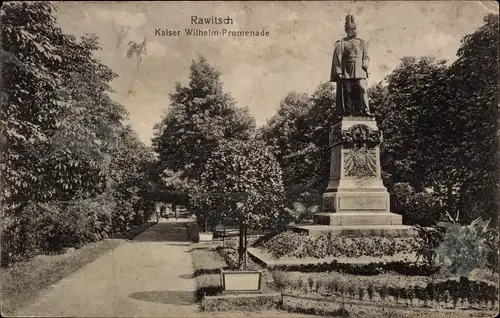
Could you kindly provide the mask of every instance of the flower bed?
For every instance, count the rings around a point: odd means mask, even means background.
[[[311,237],[305,234],[292,231],[286,231],[275,235],[267,235],[256,241],[253,247],[258,247],[271,254],[274,258],[279,259],[284,257],[307,258],[346,257],[353,257],[368,256],[372,257],[391,256],[404,253],[413,253],[419,245],[414,238],[402,237],[396,238],[369,236],[362,237],[334,236],[330,233],[316,237]]]

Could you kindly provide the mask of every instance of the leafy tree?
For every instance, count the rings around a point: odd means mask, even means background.
[[[401,60],[401,64],[387,77],[387,88],[380,84],[370,89],[370,94],[373,100],[373,107],[378,120],[379,127],[383,133],[384,141],[382,149],[382,166],[383,170],[390,172],[390,185],[400,182],[409,182],[417,192],[421,191],[429,184],[429,180],[436,176],[430,172],[435,171],[434,166],[437,153],[434,149],[443,149],[448,148],[441,138],[446,132],[446,116],[449,104],[446,100],[449,96],[447,80],[448,72],[445,62],[426,57],[418,59],[413,57],[406,57]]]
[[[109,86],[109,82],[116,77],[115,73],[92,56],[93,52],[100,49],[97,38],[93,36],[84,36],[79,43],[72,36],[66,36],[62,58],[67,62],[62,70],[64,82],[59,92],[63,99],[63,113],[59,116],[57,124],[58,128],[50,138],[47,153],[43,158],[48,170],[46,178],[51,178],[55,175],[60,175],[62,179],[56,179],[53,192],[60,197],[52,199],[68,200],[75,195],[89,197],[101,192],[109,181],[111,157],[118,140],[119,132],[123,126],[121,122],[126,117],[126,112],[123,106],[113,102],[107,93],[113,92]],[[72,173],[65,173],[71,169]]]
[[[7,182],[4,186],[4,199],[18,205],[29,200],[47,201],[54,200],[70,200],[73,196],[88,197],[100,193],[103,176],[106,172],[113,141],[113,131],[118,129],[125,114],[123,106],[113,102],[107,94],[112,91],[108,84],[116,75],[92,55],[99,47],[96,36],[84,36],[79,42],[72,36],[63,34],[53,16],[56,7],[49,3],[9,2],[2,10],[2,24],[6,29],[2,34],[3,48],[9,57],[14,57],[18,63],[10,63],[3,70],[2,77],[7,84],[4,88],[9,98],[8,103],[1,110],[1,123],[4,148],[2,171]]]
[[[10,251],[9,259],[16,260],[31,256],[48,248],[45,242],[59,238],[63,244],[78,244],[94,239],[102,239],[110,231],[108,219],[116,201],[129,207],[125,214],[137,223],[144,221],[150,199],[151,185],[147,180],[153,155],[122,122],[127,115],[123,106],[111,100],[109,95],[112,91],[109,83],[116,77],[115,73],[93,56],[93,52],[100,49],[97,37],[88,34],[79,40],[72,36],[63,34],[54,17],[56,7],[48,2],[10,2],[2,6],[1,21],[3,29],[1,54],[3,87],[0,114],[1,178],[2,230],[10,240],[2,240],[2,250]]]
[[[253,140],[243,141],[234,139],[222,142],[207,161],[201,180],[201,189],[208,189],[216,195],[217,202],[214,202],[213,196],[205,193],[204,197],[208,206],[217,203],[217,209],[225,212],[227,219],[233,220],[239,225],[240,231],[240,267],[243,267],[243,258],[246,253],[246,235],[248,227],[265,227],[272,226],[277,220],[280,211],[282,207],[284,191],[282,181],[282,173],[279,165],[273,155],[262,142]]]
[[[497,214],[498,206],[495,194],[498,190],[497,172],[498,166],[498,139],[497,135],[498,127],[498,102],[499,36],[498,32],[499,24],[499,14],[490,14],[484,17],[484,24],[475,32],[465,36],[462,40],[462,44],[457,53],[458,59],[451,65],[451,80],[453,84],[453,91],[454,101],[461,107],[456,107],[454,114],[454,137],[460,144],[460,151],[455,153],[457,170],[461,172],[462,180],[459,190],[459,200],[457,209],[461,210],[465,221],[470,221],[478,217],[491,218],[493,225],[497,224],[498,218]]]
[[[469,222],[480,215],[491,219],[496,224],[498,206],[493,196],[498,186],[494,173],[497,169],[498,141],[495,137],[498,112],[497,102],[498,96],[497,80],[498,76],[498,15],[490,15],[484,18],[485,24],[475,32],[464,37],[460,48],[457,53],[458,58],[449,68],[444,62],[428,58],[403,58],[401,63],[387,79],[388,85],[384,87],[380,84],[370,89],[370,97],[385,139],[382,145],[382,170],[389,172],[388,176],[390,187],[397,182],[409,182],[419,192],[425,187],[432,187],[436,195],[442,199],[449,219]]]
[[[287,200],[289,205],[296,201],[301,201],[310,204],[318,203],[328,181],[328,175],[330,151],[328,146],[330,125],[334,122],[334,91],[329,83],[320,84],[311,97],[294,92],[289,93],[282,101],[277,113],[259,132],[259,137],[263,140],[272,148],[283,170],[285,188],[287,192]]]
[[[200,57],[193,61],[190,67],[189,83],[184,86],[177,82],[175,93],[170,95],[171,102],[169,110],[160,123],[155,126],[155,136],[153,140],[153,146],[155,151],[159,156],[158,168],[160,173],[167,169],[172,173],[177,174],[181,181],[187,184],[196,184],[204,170],[204,164],[218,144],[226,139],[233,139],[247,140],[254,134],[255,121],[249,114],[247,108],[237,108],[234,99],[228,94],[223,92],[219,71],[209,64],[205,58]],[[176,192],[176,197],[185,199],[190,194],[180,189]]]
[[[119,134],[118,140],[111,158],[110,167],[111,192],[118,203],[118,208],[114,211],[113,220],[118,229],[126,229],[132,225],[138,225],[145,221],[149,217],[153,210],[153,203],[154,199],[151,195],[153,185],[149,178],[148,170],[154,160],[154,156],[152,150],[141,142],[135,132],[130,126],[125,126]],[[127,212],[119,210],[125,206],[129,208]]]
[[[47,142],[51,130],[56,129],[57,117],[61,111],[56,93],[56,89],[62,81],[58,73],[52,71],[62,66],[62,60],[60,50],[53,42],[62,40],[62,33],[53,16],[54,8],[53,4],[42,2],[9,2],[2,6],[1,18],[2,30],[2,58],[5,63],[2,68],[3,93],[9,98],[4,102],[0,111],[0,123],[2,151],[1,165],[2,181],[2,205],[7,209],[20,207],[19,203],[37,196],[37,188],[32,185],[41,183],[40,172],[43,168],[39,160],[42,151],[38,144]]]

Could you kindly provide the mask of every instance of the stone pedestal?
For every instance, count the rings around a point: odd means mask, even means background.
[[[331,127],[330,137],[331,155],[330,175],[329,182],[322,199],[322,212],[314,215],[313,220],[316,225],[300,227],[300,230],[309,230],[314,232],[314,226],[321,226],[321,230],[339,234],[348,229],[352,233],[383,233],[383,235],[402,234],[404,235],[405,231],[412,232],[411,227],[402,226],[402,216],[390,212],[390,206],[389,193],[383,184],[381,176],[380,153],[379,145],[381,138],[381,134],[374,119],[369,117],[344,117],[341,121]],[[384,230],[373,231],[373,227]]]

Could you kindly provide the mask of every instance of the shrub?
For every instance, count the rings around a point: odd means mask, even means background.
[[[239,267],[239,257],[238,252],[236,249],[228,247],[225,248],[220,246],[216,248],[217,252],[222,256],[229,268],[234,269],[235,269]]]
[[[12,262],[28,259],[42,253],[55,253],[62,252],[65,247],[78,247],[85,243],[97,241],[106,238],[111,228],[110,214],[113,209],[113,201],[103,195],[91,199],[75,200],[67,204],[56,203],[52,202],[46,203],[29,203],[18,216],[5,218],[3,223],[2,244],[2,264],[6,265]]]
[[[450,224],[447,228],[442,240],[436,250],[436,256],[443,270],[448,274],[455,275],[459,277],[468,277],[473,269],[486,267],[488,263],[488,256],[491,251],[488,242],[489,237],[487,232],[490,232],[489,223],[478,218],[469,225]]]
[[[406,182],[402,182],[400,183],[396,183],[392,188],[390,192],[391,210],[397,213],[403,213],[407,205],[408,198],[414,194],[415,192],[414,188],[410,184]]]
[[[434,266],[436,259],[436,250],[442,240],[445,229],[439,226],[428,227],[424,227],[417,225],[415,229],[418,235],[416,240],[415,240],[417,244],[415,250],[417,257],[417,262],[421,257],[430,266]]]
[[[309,291],[313,292],[311,291],[313,291],[314,281],[312,277],[308,277],[308,281]]]
[[[422,226],[430,226],[436,224],[436,222],[440,221],[440,211],[437,205],[436,206],[436,201],[433,195],[425,192],[420,192],[414,194],[409,197],[404,208],[401,212],[403,219],[404,224],[413,225],[418,224]]]
[[[324,258],[328,256],[339,257],[357,257],[365,255],[367,256],[378,257],[389,255],[390,256],[396,253],[409,253],[414,251],[417,247],[416,241],[412,238],[394,238],[370,236],[366,237],[358,237],[332,236],[331,233],[317,237],[312,237],[291,231],[287,231],[261,241],[255,244],[273,255],[273,257],[278,258],[286,256],[291,257],[304,258],[308,257],[317,258]]]
[[[293,208],[284,207],[284,211],[289,214],[289,219],[293,220],[296,223],[306,223],[312,221],[313,215],[318,211],[319,207],[318,205],[314,205],[308,206],[298,201],[297,201],[293,203]]]
[[[497,230],[492,228],[491,229],[491,230],[487,232],[486,241],[487,242],[485,242],[488,247],[490,252],[488,253],[487,260],[487,266],[493,271],[498,271],[499,267],[499,234]]]
[[[2,265],[6,265],[15,262],[31,258],[38,254],[48,250],[49,244],[55,241],[51,238],[58,237],[59,231],[58,221],[60,212],[58,207],[54,205],[43,205],[35,203],[29,203],[21,212],[19,216],[2,218],[2,247],[1,256]]]
[[[302,314],[307,315],[313,315],[327,317],[350,317],[349,313],[346,309],[342,307],[337,309],[318,308],[318,303],[313,304],[306,302],[299,302],[293,305],[287,304],[283,305],[282,309],[292,313]]]
[[[127,231],[131,226],[133,222],[134,216],[134,211],[132,202],[124,201],[120,200],[116,205],[112,213],[112,228],[113,232],[120,232]]]
[[[276,258],[280,258],[284,256],[291,255],[295,252],[297,248],[306,237],[304,234],[300,234],[292,231],[285,231],[275,236],[271,239],[267,241],[262,244],[262,248],[268,251]]]

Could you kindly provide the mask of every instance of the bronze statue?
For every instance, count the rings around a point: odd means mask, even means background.
[[[366,43],[361,39],[357,38],[357,31],[354,16],[350,14],[346,16],[345,30],[348,36],[336,42],[333,57],[330,81],[336,81],[337,85],[337,89],[336,108],[339,115],[354,116],[373,116],[369,108],[367,89],[367,84],[369,60]]]

